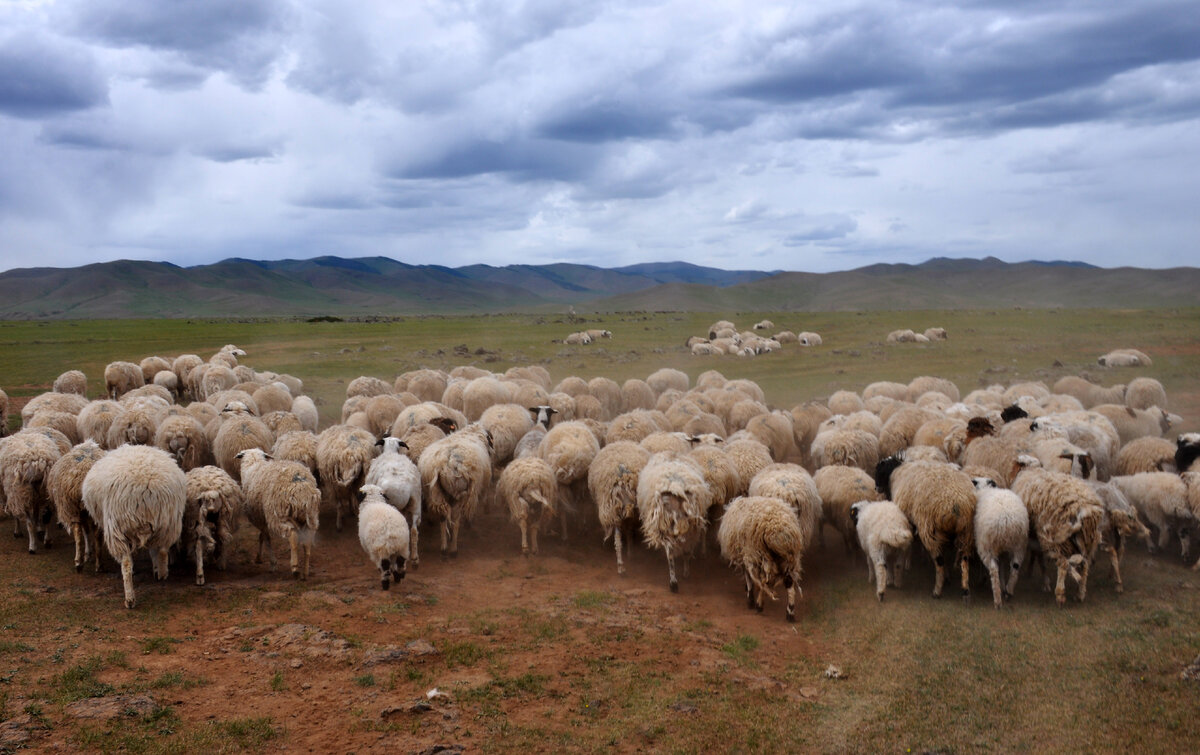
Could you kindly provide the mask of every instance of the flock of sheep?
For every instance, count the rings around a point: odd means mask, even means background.
[[[755,324],[752,330],[739,332],[733,322],[726,320],[719,320],[710,326],[707,337],[695,336],[688,338],[685,344],[693,355],[721,355],[726,354],[744,357],[749,357],[781,351],[783,344],[796,343],[802,346],[817,346],[822,344],[822,338],[818,333],[803,331],[798,334],[788,330],[782,330],[769,337],[763,337],[753,331],[768,331],[776,328],[771,320],[763,320]]]
[[[1177,537],[1186,559],[1200,512],[1200,471],[1189,471],[1200,452],[1200,433],[1163,438],[1178,417],[1168,413],[1166,391],[1151,377],[1105,388],[1076,377],[975,390],[963,397],[949,380],[923,375],[908,383],[880,382],[784,410],[770,408],[759,385],[708,370],[692,381],[681,370],[659,369],[644,380],[566,377],[555,384],[542,366],[514,367],[499,375],[472,366],[407,372],[392,381],[363,376],[349,382],[340,423],[318,432],[316,407],[296,377],[254,370],[238,361],[246,353],[231,344],[205,360],[196,355],[113,363],[105,370],[106,398],[88,401],[84,374],[70,370],[21,409],[22,430],[0,440],[0,504],[26,532],[30,554],[52,542],[54,519],[74,540],[77,571],[91,560],[100,569],[100,543],[121,568],[126,606],[134,607],[133,553],[148,549],[156,578],[165,579],[171,551],[194,562],[197,583],[203,585],[205,560],[223,569],[234,533],[243,517],[260,533],[256,562],[276,562],[275,542],[288,542],[292,575],[306,579],[321,511],[332,511],[339,531],[345,518],[357,517],[359,539],[384,588],[418,565],[421,523],[436,523],[442,557],[457,557],[459,528],[481,509],[503,505],[520,532],[522,553],[537,554],[539,534],[596,536],[613,542],[619,574],[636,539],[665,554],[671,591],[711,544],[744,576],[747,604],[760,612],[778,584],[786,590],[786,617],[793,621],[804,556],[829,524],[841,535],[848,552],[863,552],[880,601],[888,584],[900,586],[916,539],[935,565],[934,596],[941,596],[949,567],[959,566],[963,596],[968,598],[970,565],[977,557],[989,574],[996,607],[1013,594],[1021,571],[1040,557],[1046,587],[1054,571],[1056,600],[1063,605],[1069,579],[1083,600],[1091,567],[1100,550],[1108,553],[1120,592],[1120,557],[1131,536],[1163,550]],[[8,399],[0,390],[0,428],[7,428]],[[710,343],[731,337],[714,329]]]

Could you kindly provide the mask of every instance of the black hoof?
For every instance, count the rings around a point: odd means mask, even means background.
[[[794,623],[796,620],[795,614],[792,612],[787,612],[786,616],[786,620],[790,623]]]
[[[679,588],[677,582],[673,581],[669,583],[670,591],[677,594]]]
[[[755,608],[756,613],[762,614],[763,610],[763,606],[759,605],[756,605]]]
[[[31,547],[28,551],[28,553],[32,555],[36,554],[36,549],[32,548]]]
[[[931,594],[934,599],[940,599],[942,594],[935,592]]]
[[[449,554],[450,559],[457,559],[458,555],[457,551],[454,551]]]
[[[77,573],[81,573],[83,569],[83,564],[76,564],[75,566],[75,570]]]
[[[387,579],[381,579],[381,589],[387,591],[390,587],[390,581]]]
[[[298,570],[292,570],[292,575],[294,579],[300,579],[301,575],[300,571]]]

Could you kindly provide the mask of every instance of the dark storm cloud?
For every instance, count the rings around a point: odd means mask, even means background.
[[[291,20],[291,8],[281,0],[87,0],[80,0],[62,11],[68,18],[66,25],[79,37],[117,48],[141,47],[175,53],[193,65],[223,72],[242,85],[255,88],[264,83],[280,51],[282,35]]]
[[[84,48],[39,33],[19,31],[0,39],[0,113],[22,118],[35,119],[108,104],[107,84],[92,54]]]
[[[588,150],[550,141],[498,141],[470,138],[441,149],[431,155],[413,158],[391,171],[391,177],[411,179],[449,179],[488,174],[500,174],[516,182],[555,180],[567,181],[578,178],[584,169]]]
[[[624,101],[606,100],[563,109],[547,118],[537,129],[538,135],[551,139],[592,143],[623,140],[632,138],[645,139],[668,137],[673,132],[670,114],[658,109],[646,97],[646,101]]]

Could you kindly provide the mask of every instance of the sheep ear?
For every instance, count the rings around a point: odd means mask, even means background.
[[[558,410],[557,410],[552,407],[548,407],[546,412],[550,415],[559,414]]]
[[[397,445],[405,449],[409,449],[409,448],[408,444],[401,440],[397,440]]]
[[[376,441],[375,445],[381,447],[385,445],[385,441],[388,436],[384,436]]]

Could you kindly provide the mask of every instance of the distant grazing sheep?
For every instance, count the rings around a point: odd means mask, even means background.
[[[72,393],[86,397],[87,387],[87,380],[85,374],[78,370],[70,370],[63,373],[54,381],[53,388],[53,392],[64,393]]]
[[[1111,367],[1125,367],[1148,366],[1153,364],[1152,360],[1145,353],[1135,349],[1116,349],[1098,358],[1097,362],[1100,366]]]
[[[1129,407],[1135,409],[1148,409],[1152,407],[1167,408],[1167,397],[1163,385],[1156,379],[1145,377],[1138,377],[1130,381],[1126,389],[1125,403]]]
[[[818,333],[804,331],[797,334],[797,340],[799,345],[807,347],[812,346],[819,346],[823,344],[823,339]]]

